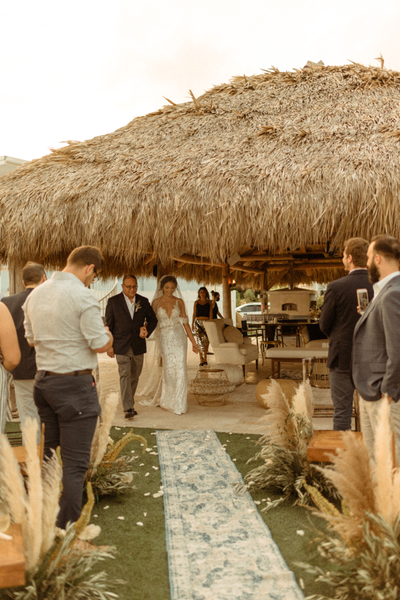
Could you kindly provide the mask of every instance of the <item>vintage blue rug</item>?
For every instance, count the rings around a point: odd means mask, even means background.
[[[272,538],[249,493],[239,495],[235,492],[234,485],[243,481],[233,462],[222,447],[214,431],[168,431],[156,432],[163,483],[171,593],[171,600],[300,600],[304,597]]]

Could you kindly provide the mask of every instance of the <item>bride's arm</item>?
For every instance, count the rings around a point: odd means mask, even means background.
[[[179,301],[178,301],[182,319],[183,319],[187,320],[182,323],[188,337],[192,344],[192,348],[195,353],[199,353],[199,349],[196,342],[190,327],[189,328],[188,320],[185,309],[185,305],[183,301],[180,298]]]

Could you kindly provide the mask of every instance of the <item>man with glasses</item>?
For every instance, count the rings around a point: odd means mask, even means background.
[[[137,294],[137,280],[134,275],[128,274],[123,277],[122,289],[121,293],[109,298],[106,309],[106,322],[114,338],[114,346],[106,353],[112,358],[116,357],[120,381],[121,398],[126,420],[132,420],[137,413],[134,406],[135,395],[139,379],[143,366],[143,361],[146,350],[146,339],[153,331],[157,324],[157,319],[149,302],[146,298]]]
[[[97,368],[97,353],[106,352],[112,346],[113,338],[104,325],[101,317],[100,306],[94,294],[88,288],[101,271],[103,260],[100,250],[92,246],[83,246],[75,249],[69,256],[63,272],[54,272],[51,278],[31,292],[23,305],[25,333],[28,343],[35,347],[37,368],[34,389],[34,398],[41,421],[45,426],[45,453],[47,457],[60,446],[63,465],[63,489],[60,499],[60,511],[58,517],[58,526],[64,529],[68,522],[76,522],[81,514],[83,485],[90,459],[91,445],[100,409],[95,382],[91,372]]]

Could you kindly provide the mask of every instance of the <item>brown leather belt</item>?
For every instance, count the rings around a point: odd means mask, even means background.
[[[83,370],[79,370],[71,372],[63,373],[59,373],[48,371],[40,371],[44,374],[45,378],[47,376],[76,376],[92,374],[92,369],[85,369]]]

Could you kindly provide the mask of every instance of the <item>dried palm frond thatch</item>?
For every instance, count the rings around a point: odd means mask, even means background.
[[[309,490],[310,486],[335,499],[339,498],[336,488],[314,465],[307,460],[307,445],[313,433],[312,421],[309,415],[312,415],[312,391],[309,381],[303,382],[289,403],[279,385],[275,380],[272,380],[265,398],[269,408],[265,416],[259,421],[266,425],[267,432],[257,442],[262,448],[249,462],[263,460],[262,464],[249,472],[244,478],[245,488],[239,486],[238,490],[249,489],[267,489],[278,491],[282,496],[276,500],[268,502],[264,511],[274,508],[292,496],[297,497],[296,503],[304,505],[312,504],[315,500]]]
[[[341,66],[320,66],[285,72],[272,68],[257,75],[236,77],[183,104],[170,103],[154,113],[136,118],[120,130],[82,142],[68,141],[65,146],[0,178],[0,257],[21,261],[39,259],[52,267],[62,265],[71,248],[87,242],[101,246],[106,259],[104,275],[120,275],[134,268],[138,275],[150,274],[155,263],[176,267],[182,277],[211,283],[221,281],[220,264],[236,253],[250,259],[232,267],[236,282],[252,283],[270,262],[272,256],[319,244],[324,245],[325,258],[347,238],[357,235],[369,239],[373,234],[387,231],[400,236],[400,117],[397,109],[400,99],[400,72],[353,63]],[[284,275],[286,281],[328,281],[344,274],[336,263],[329,272],[312,261],[302,269]],[[184,255],[198,257],[198,264],[171,260]],[[263,263],[253,258],[258,249],[266,255]],[[250,271],[234,271],[241,265]]]

